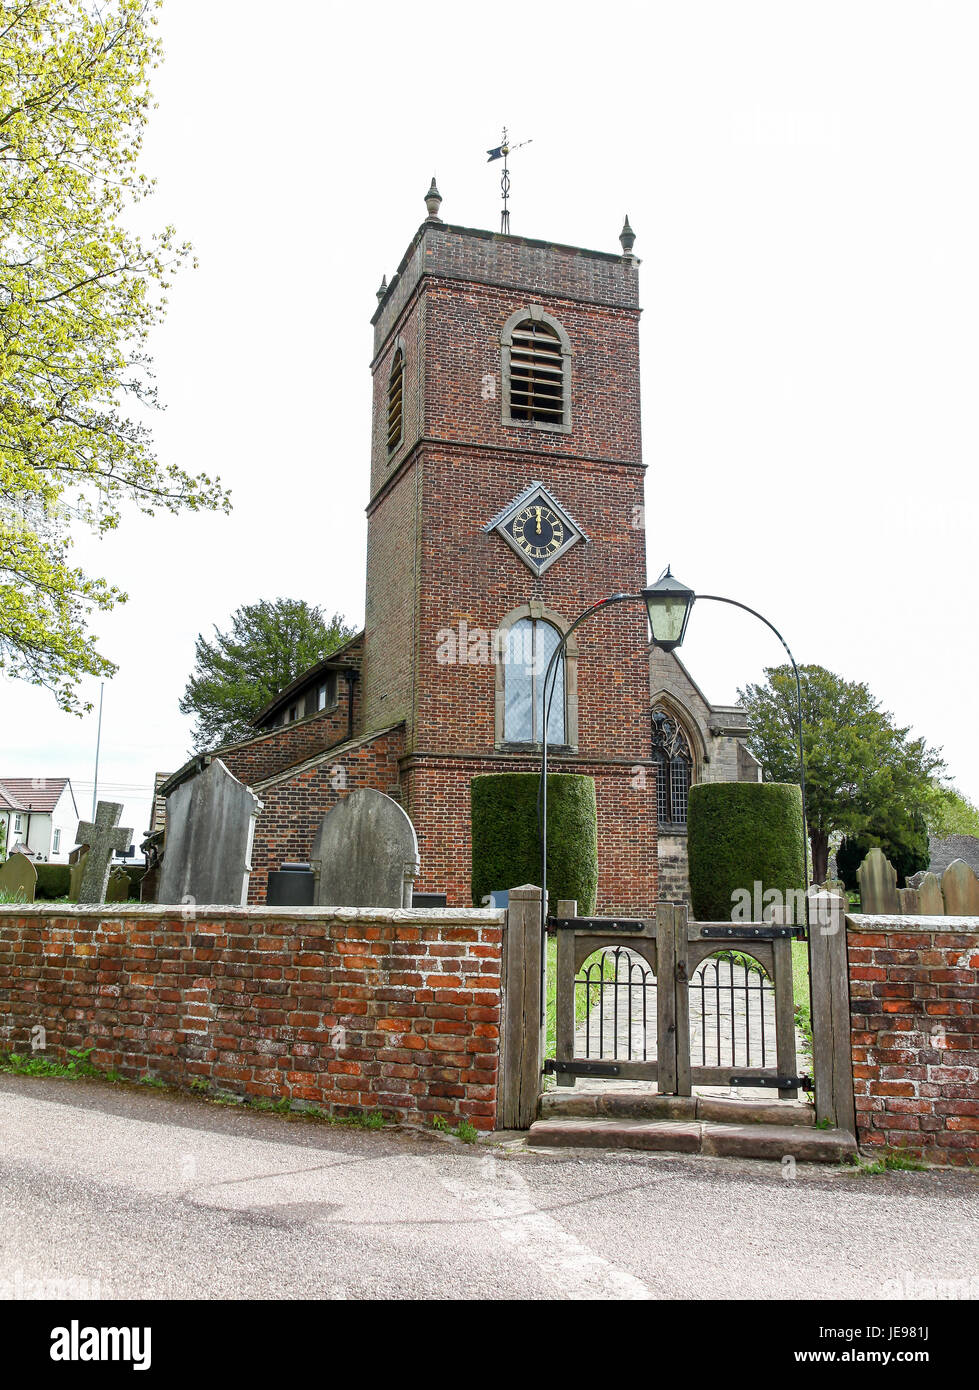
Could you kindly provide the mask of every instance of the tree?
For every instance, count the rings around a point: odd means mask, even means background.
[[[193,738],[196,751],[240,740],[255,732],[250,720],[278,693],[310,667],[327,657],[352,636],[355,630],[346,626],[339,614],[325,621],[322,610],[304,601],[281,599],[242,606],[232,615],[230,632],[223,633],[216,628],[213,643],[198,635],[195,651],[196,666],[179,703],[180,711],[196,718]]]
[[[866,833],[911,851],[920,832],[916,817],[927,817],[946,766],[939,753],[894,724],[892,714],[883,710],[864,683],[848,682],[817,664],[800,667],[806,771],[806,806],[814,879],[820,883],[826,878],[830,835],[835,830],[854,838]],[[749,685],[738,693],[749,720],[748,748],[763,763],[765,779],[777,782],[798,781],[799,773],[796,728],[796,686],[791,666],[765,668],[766,684]]]
[[[69,526],[77,524],[101,534],[118,525],[125,502],[144,512],[229,508],[228,496],[217,481],[155,460],[148,428],[138,417],[157,404],[146,339],[165,314],[168,277],[190,253],[170,227],[144,241],[125,225],[132,206],[147,196],[154,183],[136,169],[150,99],[147,74],[160,60],[160,44],[151,34],[157,0],[113,0],[97,6],[70,0],[21,0],[0,11],[0,670],[52,691],[63,710],[81,713],[76,687],[83,676],[112,676],[116,666],[95,650],[86,630],[91,614],[126,600],[123,591],[71,564]]]
[[[979,809],[954,786],[936,784],[934,797],[928,812],[928,827],[933,834],[941,838],[953,835],[968,835],[979,836]]]

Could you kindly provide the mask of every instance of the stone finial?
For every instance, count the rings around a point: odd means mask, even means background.
[[[636,240],[636,236],[630,224],[628,216],[626,213],[622,230],[619,237],[620,243],[623,249],[623,254],[627,256],[631,255]]]
[[[426,208],[427,208],[429,220],[439,220],[438,215],[439,210],[442,200],[442,196],[437,188],[435,176],[433,175],[430,187],[425,197]]]
[[[377,299],[379,303],[387,293],[388,287],[386,275],[383,275],[381,283],[376,293]]]

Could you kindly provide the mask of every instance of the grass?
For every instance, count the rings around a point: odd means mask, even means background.
[[[546,1042],[545,1057],[554,1057],[556,1049],[556,985],[557,933],[547,936],[546,955],[545,1015],[546,1025]],[[575,988],[575,1025],[582,1023],[588,1011],[584,988]],[[603,957],[603,978],[610,980],[614,978],[614,959],[608,954]],[[592,1008],[597,1001],[596,995],[592,1001]]]
[[[856,1176],[865,1176],[878,1175],[891,1171],[925,1171],[929,1166],[916,1155],[905,1149],[883,1150],[879,1158],[867,1162],[859,1158],[850,1162],[849,1171]]]
[[[334,1125],[349,1126],[372,1130],[381,1130],[388,1124],[381,1111],[362,1111],[347,1115],[337,1115],[315,1104],[293,1101],[286,1095],[274,1101],[266,1097],[248,1097],[214,1088],[204,1078],[196,1077],[190,1081],[188,1091],[211,1104],[233,1106],[285,1115],[313,1118]],[[91,1077],[114,1083],[127,1083],[127,1078],[115,1070],[103,1071],[90,1062],[94,1047],[83,1049],[68,1049],[63,1062],[43,1054],[23,1055],[15,1053],[0,1053],[0,1074],[68,1079]],[[135,1084],[153,1089],[179,1092],[183,1089],[146,1072]],[[475,1142],[476,1130],[463,1120],[453,1133],[466,1142]],[[473,1137],[467,1137],[470,1129]]]
[[[478,1131],[469,1121],[464,1119],[460,1120],[456,1127],[452,1128],[445,1117],[435,1114],[432,1119],[432,1127],[438,1132],[452,1135],[465,1143],[474,1144],[478,1141]]]

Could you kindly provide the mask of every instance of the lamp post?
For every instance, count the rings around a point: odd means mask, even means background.
[[[581,623],[605,607],[620,602],[643,601],[646,606],[653,644],[668,653],[683,643],[693,605],[696,600],[722,602],[742,609],[762,621],[778,638],[789,657],[795,677],[797,700],[797,729],[802,807],[802,879],[804,896],[808,885],[808,855],[801,683],[797,664],[785,639],[769,620],[755,610],[738,601],[715,595],[698,595],[675,578],[668,567],[656,582],[636,594],[616,593],[596,603],[579,615],[562,636],[549,661],[542,688],[542,750],[538,805],[538,817],[541,847],[541,932],[546,928],[547,862],[547,765],[548,745],[547,730],[556,682],[557,663],[562,657],[569,637]]]

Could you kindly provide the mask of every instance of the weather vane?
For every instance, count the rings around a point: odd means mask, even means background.
[[[510,181],[507,162],[507,158],[510,152],[532,142],[527,140],[515,145],[509,143],[507,128],[503,127],[501,145],[487,151],[489,157],[488,163],[500,158],[504,160],[501,178],[501,188],[503,204],[501,215],[501,233],[509,233],[510,228],[508,204]]]

